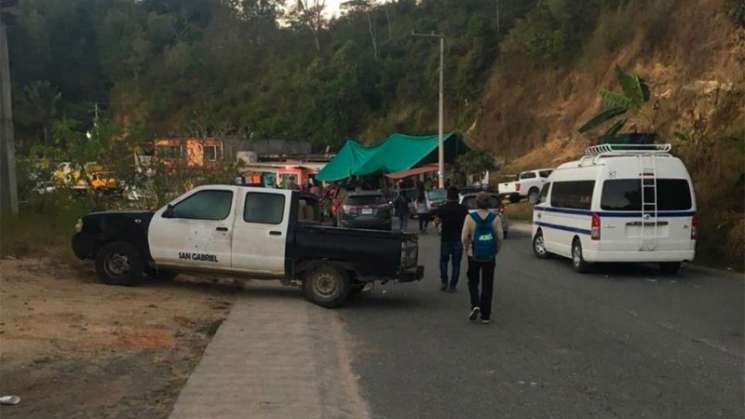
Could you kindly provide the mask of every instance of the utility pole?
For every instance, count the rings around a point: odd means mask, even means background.
[[[440,57],[439,80],[439,100],[438,123],[438,187],[442,190],[444,187],[445,174],[444,159],[444,53],[445,35],[433,33],[427,34],[412,32],[412,36],[435,38],[438,38],[440,42]]]
[[[13,216],[18,216],[18,204],[14,137],[13,128],[10,73],[9,64],[7,34],[7,27],[17,4],[17,0],[1,0],[0,5],[0,215],[5,216],[9,214]]]

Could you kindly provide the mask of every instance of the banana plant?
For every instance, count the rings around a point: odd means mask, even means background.
[[[637,75],[624,72],[620,67],[616,66],[614,70],[616,79],[621,87],[621,92],[607,90],[602,88],[599,93],[602,100],[603,107],[602,111],[586,122],[579,129],[579,133],[584,133],[594,129],[611,121],[615,121],[606,131],[603,137],[612,137],[619,133],[627,123],[630,117],[640,113],[645,104],[649,103],[650,97],[650,93],[649,88],[645,81]]]

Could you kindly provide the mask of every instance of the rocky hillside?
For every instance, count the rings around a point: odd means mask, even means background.
[[[745,227],[743,219],[743,195],[745,163],[745,31],[727,12],[727,3],[721,0],[683,0],[674,2],[655,1],[650,8],[633,7],[633,2],[602,14],[581,53],[567,65],[538,65],[526,59],[500,63],[495,66],[473,122],[467,131],[474,143],[505,161],[504,172],[509,173],[532,167],[557,165],[580,155],[591,139],[577,133],[577,128],[600,109],[599,88],[616,88],[612,69],[617,65],[644,78],[650,86],[653,105],[652,123],[663,141],[674,143],[675,152],[684,158],[694,178],[702,220],[702,241],[709,258],[742,268]],[[627,128],[633,129],[642,121],[631,121]]]

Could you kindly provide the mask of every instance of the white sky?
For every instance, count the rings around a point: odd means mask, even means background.
[[[339,14],[339,7],[341,3],[346,0],[326,0],[326,15],[329,17],[336,15],[337,17]]]

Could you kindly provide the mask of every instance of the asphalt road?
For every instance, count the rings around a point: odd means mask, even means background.
[[[433,234],[420,238],[420,260],[426,267],[425,280],[415,284],[387,284],[353,300],[339,312],[353,343],[353,372],[358,375],[363,397],[367,400],[373,418],[651,418],[744,418],[743,317],[745,306],[745,281],[734,275],[719,274],[690,268],[673,277],[660,276],[649,266],[606,266],[591,274],[574,274],[567,259],[538,260],[531,253],[529,235],[513,230],[497,260],[494,308],[491,325],[473,324],[466,319],[469,308],[464,266],[457,294],[440,293],[438,272],[439,238]]]

